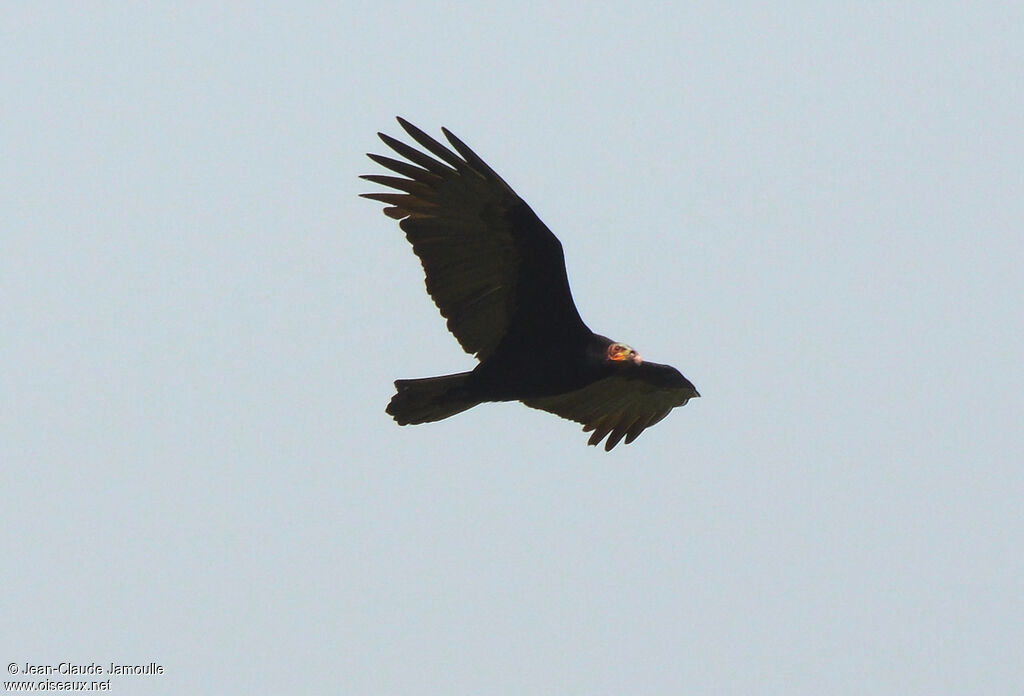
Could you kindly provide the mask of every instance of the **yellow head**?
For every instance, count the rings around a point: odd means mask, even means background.
[[[642,357],[631,347],[622,343],[614,342],[607,348],[607,360],[614,362],[632,362],[638,365],[642,363]]]

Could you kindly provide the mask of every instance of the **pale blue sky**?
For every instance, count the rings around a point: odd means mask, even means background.
[[[1019,3],[825,3],[641,6],[574,3],[463,7],[415,3],[10,4],[0,16],[0,318],[0,457],[3,473],[0,657],[7,663],[162,663],[164,676],[112,678],[116,694],[205,693],[480,694],[1009,694],[1024,691],[1024,435],[1024,272],[1024,11]],[[394,380],[471,368],[424,291],[420,267],[397,225],[361,198],[378,129],[397,135],[396,113],[436,135],[447,125],[492,165],[562,239],[576,302],[590,327],[682,369],[704,395],[613,454],[587,447],[577,425],[516,404],[486,405],[436,425],[398,428],[384,412]]]

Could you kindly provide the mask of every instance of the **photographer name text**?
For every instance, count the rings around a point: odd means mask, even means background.
[[[61,662],[57,665],[47,664],[34,664],[26,662],[20,672],[27,675],[49,675],[53,674],[70,675],[162,675],[165,667],[154,662],[143,665],[137,664],[119,664],[111,662],[106,668],[98,663],[79,664],[70,662]],[[11,663],[8,667],[8,671],[13,674],[18,671],[16,663]]]

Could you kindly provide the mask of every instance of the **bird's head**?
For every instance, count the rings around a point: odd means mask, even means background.
[[[642,359],[639,353],[629,346],[625,344],[617,342],[613,342],[608,346],[607,353],[607,360],[614,363],[620,363],[631,362],[638,365],[642,363]]]

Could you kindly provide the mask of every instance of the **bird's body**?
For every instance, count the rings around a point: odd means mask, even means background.
[[[633,349],[594,333],[583,323],[571,297],[561,243],[518,195],[482,160],[450,132],[443,130],[455,153],[401,118],[402,128],[432,156],[381,133],[381,139],[408,162],[371,154],[369,158],[403,177],[367,174],[362,178],[399,191],[362,195],[386,204],[385,214],[397,219],[423,265],[427,289],[462,347],[481,361],[472,372],[395,382],[397,392],[386,409],[400,425],[438,421],[486,401],[518,401],[584,424],[584,431],[594,431],[589,443],[595,445],[607,435],[606,451],[623,439],[628,443],[674,408],[699,395],[693,385],[673,367],[644,362]]]
[[[612,367],[603,364],[601,359],[611,341],[592,334],[589,340],[562,343],[557,352],[538,345],[535,352],[522,352],[517,345],[510,351],[498,350],[492,357],[478,365],[470,374],[468,384],[475,392],[489,401],[521,400],[558,394],[577,389],[608,374]],[[581,355],[587,355],[592,360],[580,360]]]

